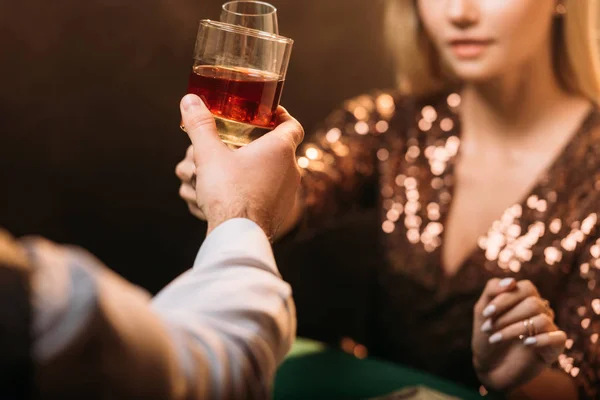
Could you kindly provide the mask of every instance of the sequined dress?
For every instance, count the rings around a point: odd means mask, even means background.
[[[460,122],[457,112],[461,99],[457,93],[446,93],[423,100],[399,96],[392,92],[378,92],[347,101],[343,107],[330,115],[323,128],[307,139],[297,160],[303,172],[303,185],[306,210],[301,229],[314,229],[360,207],[375,207],[380,221],[379,237],[385,261],[377,273],[377,300],[372,309],[374,332],[368,344],[369,354],[406,364],[476,387],[478,383],[472,367],[470,346],[473,308],[489,278],[510,276],[531,280],[557,313],[557,325],[568,333],[567,349],[556,364],[575,380],[583,398],[600,399],[600,235],[598,216],[600,210],[600,111],[593,109],[572,139],[523,201],[508,208],[493,224],[455,275],[448,278],[441,269],[444,224],[452,201],[455,159],[460,150]],[[373,203],[359,200],[373,197]]]

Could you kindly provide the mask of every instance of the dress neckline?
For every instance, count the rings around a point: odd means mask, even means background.
[[[539,196],[552,175],[557,173],[564,161],[569,159],[580,142],[589,133],[595,117],[599,111],[597,106],[593,105],[580,121],[570,139],[556,155],[545,170],[537,178],[529,191],[517,202],[502,212],[488,228],[488,232],[492,229],[493,225],[512,207],[516,206],[522,210],[526,209],[528,200],[533,196]],[[448,275],[443,264],[443,250],[445,243],[443,232],[441,244],[436,250],[435,279],[440,285],[444,282],[449,283],[461,278],[467,271],[470,265],[483,264],[487,261],[485,252],[476,242],[454,273]],[[455,176],[456,162],[460,153],[461,146],[459,146],[457,154],[449,160],[447,168],[441,178],[451,182],[455,182]],[[449,186],[450,200],[440,212],[440,222],[446,227],[454,196],[455,184]],[[454,129],[450,132],[452,136],[462,139],[461,123],[458,113],[454,111]],[[520,223],[533,223],[525,219],[519,219]],[[560,193],[555,193],[559,197]],[[510,273],[511,269],[506,271]]]

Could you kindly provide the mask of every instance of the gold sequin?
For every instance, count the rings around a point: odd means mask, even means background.
[[[308,147],[305,153],[307,158],[311,160],[316,160],[320,158],[321,156],[320,151],[317,149],[313,147]]]
[[[369,124],[363,121],[360,121],[355,124],[354,128],[357,134],[361,135],[365,135],[369,133]]]
[[[597,215],[596,213],[592,213],[583,221],[581,226],[581,230],[585,235],[589,235],[596,224],[597,222]]]
[[[511,259],[509,263],[509,268],[512,272],[517,273],[519,272],[521,268],[521,264],[518,260],[514,259]]]
[[[306,168],[309,166],[310,162],[308,158],[304,157],[299,157],[297,161],[300,168]]]
[[[337,144],[336,146],[332,146],[332,148],[335,154],[340,157],[344,157],[348,156],[350,151],[349,150],[348,146],[344,145],[340,143],[335,143]]]
[[[406,215],[405,220],[405,226],[409,229],[418,229],[420,226],[422,221],[420,217],[415,215]]]
[[[402,174],[398,175],[397,175],[395,179],[395,182],[399,187],[403,187],[406,179],[406,176]]]
[[[547,208],[547,204],[546,200],[539,200],[536,205],[536,210],[539,212],[546,212]]]
[[[590,247],[590,253],[593,258],[599,258],[600,256],[600,245],[596,244]]]
[[[407,190],[406,193],[406,197],[409,202],[415,202],[419,200],[419,194],[418,190],[413,189],[411,190]]]
[[[414,160],[419,157],[420,151],[420,150],[418,146],[410,146],[407,151],[407,156],[410,160]]]
[[[409,241],[410,242],[414,244],[418,243],[420,240],[420,235],[418,229],[409,229],[407,232],[407,237]]]
[[[545,260],[548,265],[553,265],[556,263],[561,261],[562,257],[562,253],[557,248],[553,247],[549,247],[544,250],[544,252]]]
[[[567,251],[572,251],[576,250],[577,242],[574,237],[570,236],[565,237],[561,242],[561,247]]]
[[[417,183],[416,179],[412,177],[405,178],[404,185],[407,190],[415,190],[417,187]]]
[[[388,116],[392,114],[395,109],[395,105],[394,100],[392,96],[388,94],[383,94],[378,96],[376,100],[376,104],[377,110],[380,114],[384,116]]]
[[[394,205],[395,204],[393,200],[388,198],[383,200],[383,206],[385,210],[387,210],[391,209]]]
[[[460,146],[460,140],[458,137],[454,136],[450,136],[447,140],[445,146],[449,156],[453,157],[458,154],[458,150]]]
[[[382,230],[386,233],[391,233],[395,230],[395,226],[394,222],[390,221],[391,220],[387,220],[383,222],[382,226]]]
[[[387,198],[393,196],[394,191],[393,190],[391,186],[390,186],[387,185],[382,187],[381,192],[382,196]]]
[[[401,214],[397,209],[396,209],[393,208],[389,210],[386,216],[387,216],[387,219],[393,222],[399,221],[398,220]]]
[[[432,123],[428,121],[425,119],[421,119],[418,124],[420,130],[424,132],[425,132],[429,131],[432,127]]]
[[[590,266],[589,263],[582,263],[580,267],[580,272],[582,276],[584,276],[588,274],[590,270]]]
[[[522,215],[522,207],[520,204],[516,204],[514,205],[508,209],[508,212],[515,218],[520,218]]]
[[[427,215],[430,220],[435,221],[439,220],[441,215],[440,214],[440,208],[438,204],[436,203],[429,203],[427,207]]]
[[[342,134],[341,130],[338,128],[331,128],[326,134],[326,139],[329,143],[333,143],[337,142],[340,138]]]
[[[436,190],[437,190],[441,189],[444,185],[444,180],[438,177],[436,177],[431,180],[431,187]]]
[[[387,161],[387,160],[389,157],[389,152],[387,149],[383,148],[382,148],[377,151],[377,158],[381,161]]]
[[[590,318],[587,318],[581,321],[581,325],[583,329],[588,329],[591,323],[591,322]]]
[[[593,301],[592,299],[591,305],[594,312],[598,315],[600,315],[600,299],[594,299]]]
[[[375,130],[379,133],[384,133],[388,131],[389,127],[389,126],[388,122],[384,120],[381,120],[377,122],[375,126]]]
[[[553,220],[552,221],[549,226],[549,229],[552,233],[557,234],[560,232],[562,225],[562,221],[558,218]]]
[[[537,195],[531,195],[527,200],[527,206],[531,209],[536,209],[537,205],[539,199]]]
[[[437,113],[435,109],[431,106],[425,106],[422,110],[421,114],[422,114],[423,119],[430,123],[433,123],[437,118]]]
[[[368,113],[366,109],[363,107],[359,106],[355,108],[353,113],[356,119],[359,120],[365,120],[367,119],[369,114]]]
[[[459,107],[460,103],[461,103],[461,99],[460,95],[456,93],[451,93],[447,98],[447,103],[450,107],[454,108]]]
[[[444,132],[448,132],[452,130],[454,126],[453,120],[449,118],[445,118],[440,121],[440,127]]]
[[[408,214],[414,214],[419,211],[420,207],[420,203],[414,201],[410,201],[405,204],[405,213]]]

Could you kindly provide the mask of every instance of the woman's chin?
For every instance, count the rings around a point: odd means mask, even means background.
[[[460,81],[466,83],[481,83],[486,82],[491,80],[499,74],[493,72],[488,69],[482,68],[461,68],[459,69],[454,69],[454,76]]]
[[[498,64],[495,65],[486,60],[471,60],[467,61],[450,62],[450,66],[454,76],[459,80],[466,83],[470,82],[479,83],[491,80],[500,73],[500,68],[498,68]]]

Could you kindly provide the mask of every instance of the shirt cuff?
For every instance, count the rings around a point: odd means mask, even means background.
[[[206,238],[201,247],[194,263],[194,269],[208,268],[215,265],[225,257],[237,256],[242,257],[247,260],[258,260],[279,277],[279,272],[277,268],[270,243],[264,231],[254,222],[245,218],[235,218],[226,221],[215,228]]]

